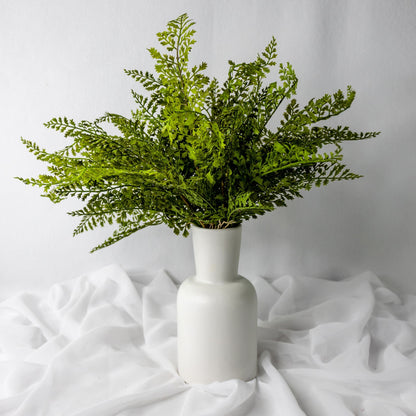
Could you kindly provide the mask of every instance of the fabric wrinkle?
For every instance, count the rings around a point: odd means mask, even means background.
[[[258,377],[248,382],[233,380],[206,385],[186,384],[177,373],[176,318],[176,298],[178,285],[165,270],[132,273],[133,279],[118,265],[111,265],[76,278],[56,284],[45,294],[22,293],[0,302],[0,415],[7,416],[147,416],[167,414],[185,416],[334,416],[416,416],[416,296],[398,295],[386,287],[374,273],[368,272],[339,281],[285,275],[277,278],[255,277],[251,279],[257,290],[259,302],[258,337]]]

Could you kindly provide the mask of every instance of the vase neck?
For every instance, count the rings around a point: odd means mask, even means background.
[[[232,281],[238,277],[238,267],[241,242],[241,226],[225,229],[205,229],[193,226],[192,229],[192,235],[195,261],[196,273],[195,279],[212,283],[216,283]]]

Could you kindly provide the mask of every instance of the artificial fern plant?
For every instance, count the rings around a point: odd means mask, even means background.
[[[134,78],[147,92],[147,96],[132,90],[136,106],[130,118],[110,112],[93,121],[76,122],[66,117],[55,117],[44,125],[61,132],[70,140],[62,150],[51,152],[42,149],[34,142],[22,139],[27,148],[40,160],[48,163],[48,173],[36,178],[17,178],[27,184],[42,187],[44,196],[56,203],[73,196],[85,202],[85,207],[68,214],[81,217],[81,221],[74,231],[75,235],[100,225],[117,224],[118,228],[111,237],[92,251],[108,246],[144,227],[165,223],[177,234],[187,235],[191,224],[206,228],[228,228],[284,205],[288,200],[302,196],[300,191],[339,180],[359,178],[342,164],[341,142],[365,139],[376,136],[376,132],[356,133],[345,127],[329,127],[315,124],[341,113],[351,106],[356,93],[348,86],[345,96],[341,89],[334,94],[311,100],[302,108],[294,98],[298,81],[292,66],[280,64],[278,70],[280,82],[265,83],[271,68],[276,65],[276,39],[272,40],[253,62],[239,64],[229,61],[228,75],[224,83],[204,75],[207,63],[189,67],[189,55],[195,40],[192,20],[185,13],[167,24],[167,30],[156,34],[164,52],[152,48],[148,49],[155,62],[155,74],[137,70],[125,70],[126,74]],[[284,100],[288,100],[279,126],[271,130],[270,121]],[[120,131],[118,135],[109,134],[104,127],[110,123]],[[336,145],[331,153],[319,153],[325,145]]]

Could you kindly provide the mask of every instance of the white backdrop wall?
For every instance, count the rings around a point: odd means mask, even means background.
[[[209,65],[209,74],[224,78],[228,60],[250,60],[276,35],[281,61],[292,63],[300,79],[298,91],[301,103],[351,84],[358,94],[352,108],[333,122],[348,125],[358,131],[379,130],[383,133],[374,140],[345,144],[345,162],[365,178],[356,181],[335,183],[304,193],[304,199],[291,202],[287,207],[245,224],[240,272],[248,277],[258,275],[274,277],[286,273],[337,279],[371,269],[393,289],[416,293],[415,255],[416,251],[415,121],[416,117],[416,2],[408,0],[330,0],[239,0],[218,1],[196,0],[157,1],[123,0],[0,0],[0,20],[1,186],[0,299],[20,290],[39,289],[114,262],[128,269],[137,268],[151,270],[164,268],[180,281],[193,272],[191,240],[176,236],[165,226],[146,229],[109,248],[90,255],[89,250],[109,235],[109,230],[102,229],[74,238],[71,233],[77,221],[64,213],[81,205],[74,201],[56,205],[39,196],[40,190],[27,187],[13,178],[17,176],[30,177],[44,171],[45,167],[27,152],[19,140],[21,136],[34,140],[49,149],[62,147],[65,141],[63,136],[43,127],[43,123],[55,116],[66,115],[78,120],[93,119],[107,111],[128,114],[134,103],[128,92],[137,85],[122,72],[123,68],[152,69],[153,63],[145,48],[157,45],[155,33],[163,29],[167,21],[186,11],[197,23],[197,44],[192,52],[195,63],[205,59]]]

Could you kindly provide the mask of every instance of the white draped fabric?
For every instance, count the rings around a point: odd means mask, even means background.
[[[416,296],[399,296],[387,289],[375,275],[369,272],[341,281],[331,281],[313,278],[285,276],[273,280],[258,277],[251,279],[257,290],[259,301],[258,342],[259,348],[257,379],[247,382],[235,380],[207,385],[186,385],[178,375],[176,368],[176,301],[177,285],[166,272],[150,273],[128,273],[115,264],[102,269],[56,285],[45,294],[21,293],[0,303],[0,416],[15,416],[210,416],[233,415],[280,416],[411,416],[416,414]]]

